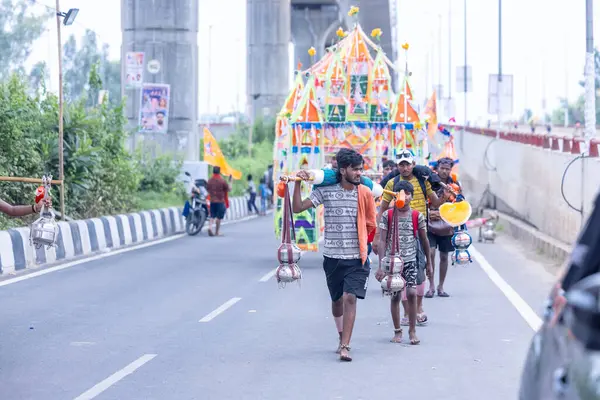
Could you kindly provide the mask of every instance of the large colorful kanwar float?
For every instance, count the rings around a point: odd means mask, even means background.
[[[276,187],[280,177],[302,169],[319,169],[330,163],[338,150],[345,147],[354,149],[361,153],[365,160],[365,174],[371,178],[381,176],[383,160],[394,159],[397,150],[411,148],[418,163],[425,164],[429,162],[429,144],[438,130],[435,114],[435,93],[424,111],[430,118],[431,123],[428,130],[421,121],[415,105],[409,81],[410,74],[405,70],[400,93],[393,93],[390,70],[395,68],[377,43],[382,35],[381,29],[374,29],[369,37],[357,22],[349,33],[340,29],[336,32],[339,39],[338,43],[328,48],[325,56],[303,71],[298,68],[294,85],[277,118],[274,151],[274,177]],[[318,251],[319,241],[324,229],[322,221],[323,209],[319,207],[294,216],[293,226],[288,227],[296,232],[295,244],[304,251]],[[277,196],[275,216],[275,230],[277,238],[281,238],[284,215],[284,196]],[[443,147],[438,145],[443,154],[453,150],[451,142]],[[308,196],[312,185],[303,185],[303,197]],[[357,17],[358,8],[353,6],[348,15]],[[403,44],[403,50],[408,53],[409,44]],[[316,52],[312,47],[309,52],[312,58]]]

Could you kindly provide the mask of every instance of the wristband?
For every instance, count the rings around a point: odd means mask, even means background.
[[[36,205],[32,205],[32,213],[36,213],[35,206]]]

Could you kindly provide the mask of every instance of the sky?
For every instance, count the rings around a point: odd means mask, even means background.
[[[567,2],[560,0],[502,0],[502,72],[513,75],[513,116],[520,116],[526,107],[541,115],[545,97],[548,113],[558,106],[560,96],[574,100],[583,92],[578,83],[582,79],[585,60],[585,1]],[[447,97],[449,76],[455,105],[452,114],[444,113],[445,117],[455,116],[461,122],[464,114],[464,95],[456,92],[456,68],[464,64],[464,0],[398,0],[398,46],[406,41],[411,45],[407,55],[414,95],[421,103],[431,94],[433,83],[440,83],[444,86],[443,97]],[[245,110],[246,70],[246,0],[199,0],[199,113],[225,113],[234,110]],[[498,73],[498,0],[467,0],[467,63],[473,70],[473,92],[468,94],[468,120],[486,120],[493,117],[487,116],[488,75]],[[60,0],[63,11],[73,7],[80,9],[75,25],[62,28],[64,42],[71,32],[79,39],[87,28],[96,31],[100,41],[110,45],[112,59],[119,59],[121,39],[120,0]],[[46,32],[35,44],[28,65],[44,59],[49,63],[53,78],[57,75],[56,23],[53,19],[48,23]],[[37,0],[37,7],[44,11],[44,4],[53,8],[55,4],[53,0]],[[596,43],[600,44],[600,22],[596,22],[594,33]],[[600,6],[594,10],[595,21],[600,21]],[[58,79],[52,79],[50,90],[56,90]],[[403,65],[405,56],[401,50],[399,63]],[[293,53],[290,57],[293,66]]]

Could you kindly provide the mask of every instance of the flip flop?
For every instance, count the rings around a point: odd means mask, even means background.
[[[450,297],[450,295],[444,291],[439,291],[438,289],[437,294],[438,292],[438,297]]]
[[[429,290],[424,296],[426,298],[433,298],[434,296],[434,292],[433,290]]]

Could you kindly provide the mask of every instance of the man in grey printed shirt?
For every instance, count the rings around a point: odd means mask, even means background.
[[[337,172],[341,179],[337,185],[314,188],[309,198],[301,199],[301,182],[296,182],[293,197],[293,212],[298,213],[322,204],[324,208],[325,231],[324,235],[323,266],[332,302],[332,312],[339,335],[338,352],[342,361],[351,361],[349,345],[356,316],[356,298],[365,299],[370,271],[369,260],[364,265],[361,259],[357,221],[358,211],[358,187],[363,170],[364,161],[361,155],[354,150],[342,149],[336,154]],[[301,171],[296,175],[305,180],[309,178],[308,171]]]

